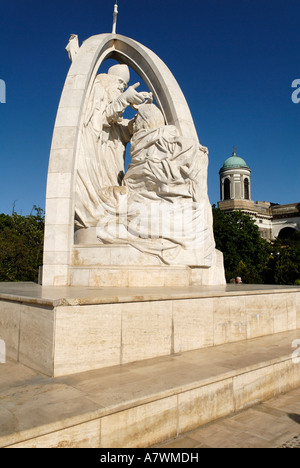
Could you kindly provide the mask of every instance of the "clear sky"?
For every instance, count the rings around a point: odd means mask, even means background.
[[[226,158],[230,156],[235,144],[237,154],[245,159],[252,170],[252,199],[282,203],[300,202],[299,184],[300,168],[300,105],[292,102],[292,82],[300,77],[300,0],[119,0],[117,33],[133,38],[154,51],[168,66],[179,83],[190,107],[201,143],[209,148],[210,160],[208,180],[209,196],[212,204],[219,201],[219,170]],[[52,0],[48,2],[33,0],[0,0],[1,11],[0,24],[0,79],[6,82],[6,103],[0,103],[0,212],[11,213],[14,202],[16,211],[29,214],[34,204],[44,208],[48,164],[52,135],[59,100],[70,64],[65,48],[71,33],[78,34],[80,42],[95,34],[111,32],[114,0]]]

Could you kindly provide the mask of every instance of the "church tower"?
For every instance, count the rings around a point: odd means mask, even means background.
[[[221,194],[220,197],[219,208],[225,210],[249,208],[253,203],[251,200],[251,170],[243,158],[238,157],[234,148],[232,156],[227,159],[220,170],[220,190]]]
[[[292,235],[295,231],[300,231],[300,203],[295,203],[287,205],[280,205],[264,201],[255,201],[251,200],[251,170],[245,160],[236,155],[235,146],[233,153],[224,163],[219,172],[220,178],[220,200],[218,204],[219,209],[228,213],[236,211],[241,211],[251,216],[257,225],[262,237],[270,242],[278,237],[280,237]]]

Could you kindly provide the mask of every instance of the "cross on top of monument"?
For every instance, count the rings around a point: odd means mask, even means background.
[[[113,15],[113,19],[112,34],[116,34],[117,14],[118,16],[118,5],[117,0],[115,0],[114,10]]]

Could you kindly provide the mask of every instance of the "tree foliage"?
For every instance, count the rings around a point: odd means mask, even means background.
[[[258,227],[250,216],[240,211],[236,211],[231,213],[227,213],[219,209],[213,208],[214,222],[214,232],[216,243],[216,247],[223,252],[226,278],[228,282],[232,279],[240,275],[245,283],[263,283],[263,270],[268,257],[268,245],[266,241],[261,238]]]
[[[44,226],[44,213],[42,209],[34,206],[31,214],[27,216],[23,216],[13,211],[12,215],[0,214],[0,281],[37,281],[39,268],[42,264],[43,250]]]
[[[245,283],[259,283],[271,284],[292,285],[300,283],[300,232],[296,232],[288,239],[279,239],[271,243],[261,238],[258,227],[250,216],[239,211],[228,213],[213,207],[214,223],[214,232],[217,248],[223,252],[226,278],[228,282],[232,279],[240,275]]]
[[[285,284],[289,285],[300,284],[300,232],[294,232],[290,238],[286,239],[278,239],[270,246],[269,253],[269,257],[265,267],[265,281],[274,284]]]

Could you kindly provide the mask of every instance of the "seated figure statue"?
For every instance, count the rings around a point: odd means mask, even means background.
[[[207,194],[207,178],[208,150],[194,140],[182,137],[175,126],[166,124],[162,113],[150,100],[138,107],[138,113],[132,122],[131,163],[120,187],[108,187],[100,191],[102,215],[97,227],[97,237],[104,244],[128,244],[145,253],[158,257],[163,264],[198,266],[211,266],[212,258],[215,247],[212,228],[212,213]]]

